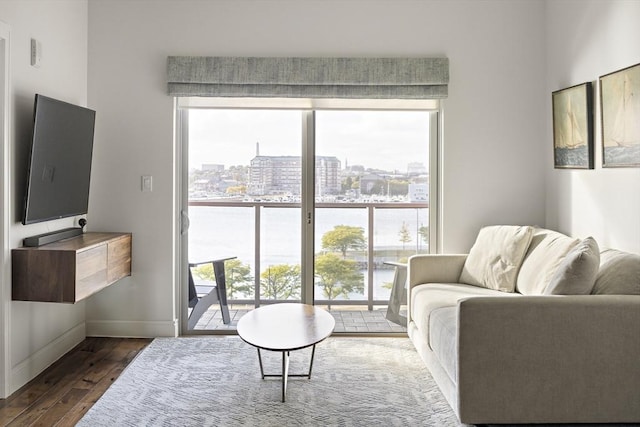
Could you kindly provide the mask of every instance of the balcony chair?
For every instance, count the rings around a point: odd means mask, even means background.
[[[237,257],[227,258],[193,263],[189,263],[188,273],[189,291],[189,302],[188,307],[191,308],[188,319],[188,329],[194,329],[199,319],[208,309],[213,304],[218,302],[222,313],[223,323],[227,325],[231,323],[227,301],[224,262]],[[192,273],[192,268],[205,264],[212,264],[216,283],[213,286],[208,284],[195,286]]]
[[[401,326],[407,327],[407,317],[401,313],[403,304],[406,308],[407,300],[407,291],[406,287],[407,283],[407,263],[404,263],[388,261],[383,263],[385,264],[393,266],[395,270],[392,285],[392,289],[390,295],[388,309],[387,307],[386,319],[391,321]]]

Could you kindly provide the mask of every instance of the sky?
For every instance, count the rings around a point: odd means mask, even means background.
[[[419,162],[428,165],[429,116],[427,112],[393,111],[317,111],[316,116],[316,155],[338,157],[344,169],[345,163],[390,171],[406,172],[408,162]],[[260,156],[301,156],[302,115],[300,111],[288,110],[232,110],[192,109],[189,113],[189,168],[201,168],[201,164],[224,164],[226,168],[233,165],[247,165],[256,154],[256,143],[259,143]]]

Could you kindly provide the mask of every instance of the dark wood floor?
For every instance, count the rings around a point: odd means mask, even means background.
[[[74,426],[115,380],[138,353],[150,343],[150,339],[88,338],[33,380],[6,399],[0,401],[0,426]]]

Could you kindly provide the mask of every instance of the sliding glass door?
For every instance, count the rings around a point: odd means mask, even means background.
[[[375,333],[404,331],[403,312],[406,308],[403,301],[389,301],[393,290],[405,300],[404,283],[394,283],[394,276],[412,254],[428,252],[429,216],[429,162],[430,120],[428,112],[388,111],[320,111],[316,113],[315,128],[316,171],[315,176],[315,303],[330,308],[337,320],[336,331],[350,333],[370,332]]]
[[[261,305],[280,302],[302,302],[326,307],[336,318],[336,332],[402,333],[406,331],[402,320],[404,283],[397,283],[397,274],[411,254],[429,252],[433,218],[429,215],[430,171],[430,149],[435,141],[436,113],[427,111],[300,110],[194,108],[180,110],[183,152],[183,214],[189,225],[184,234],[189,269],[181,276],[191,291],[184,308],[191,332],[234,331],[238,319],[249,310]],[[198,305],[221,279],[225,282],[226,309],[216,298],[211,298],[205,309]],[[208,261],[219,260],[218,271],[223,267],[224,279]]]
[[[301,287],[300,260],[301,134],[300,111],[192,109],[188,111],[188,148],[187,165],[188,193],[186,211],[190,221],[187,235],[189,271],[198,298],[203,299],[222,278],[216,277],[211,260],[222,260],[229,316],[225,319],[224,307],[215,300],[202,315],[189,308],[189,316],[198,315],[198,319],[190,319],[194,330],[234,330],[239,317],[251,309],[265,303],[300,300]]]

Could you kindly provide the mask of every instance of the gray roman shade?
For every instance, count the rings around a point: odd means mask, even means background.
[[[169,56],[167,64],[168,94],[177,97],[205,96],[210,97],[291,98],[380,99],[437,99],[446,98],[449,78],[449,58],[323,58],[237,57],[211,57]]]

